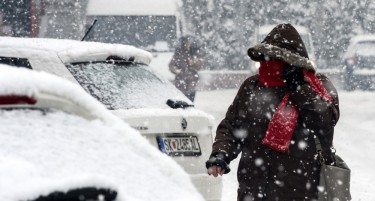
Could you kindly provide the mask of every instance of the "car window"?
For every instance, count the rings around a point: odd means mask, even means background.
[[[8,57],[0,57],[0,64],[4,64],[17,67],[22,67],[30,69],[32,69],[32,68],[28,60],[29,59],[24,58]]]
[[[69,70],[84,89],[110,109],[121,109],[144,108],[167,108],[166,103],[168,99],[176,99],[189,102],[187,98],[176,88],[169,82],[159,77],[144,64],[138,64],[130,62],[94,62],[90,63],[67,64]]]
[[[366,68],[373,69],[373,65],[375,61],[375,41],[362,41],[353,46],[355,47],[348,51],[350,51],[351,55],[355,56],[355,67],[358,68]]]
[[[176,16],[97,16],[93,17],[98,20],[97,21],[94,28],[87,37],[86,41],[93,41],[111,43],[118,43],[130,45],[150,50],[154,46],[157,41],[167,41],[171,47],[176,37]],[[125,30],[132,30],[130,31],[123,31]]]
[[[375,49],[375,41],[364,41],[359,43],[353,48],[359,53],[364,53],[362,54],[369,53],[371,54],[371,52],[373,53],[373,52]],[[368,51],[372,51],[370,52]]]

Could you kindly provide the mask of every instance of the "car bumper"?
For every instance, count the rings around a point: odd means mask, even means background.
[[[194,175],[190,175],[193,183],[194,185],[197,189],[207,201],[220,201],[222,196],[222,188],[223,186],[221,177],[216,177],[210,176],[206,174],[198,174]]]

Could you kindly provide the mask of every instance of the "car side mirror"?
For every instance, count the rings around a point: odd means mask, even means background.
[[[195,106],[187,103],[187,102],[179,100],[176,100],[168,99],[166,103],[169,106],[174,109],[181,108],[193,107]]]

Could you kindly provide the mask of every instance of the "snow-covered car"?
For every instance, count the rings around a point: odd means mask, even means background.
[[[375,90],[375,35],[360,35],[353,37],[350,41],[348,48],[343,57],[344,59],[344,66],[345,88],[348,90],[360,89],[367,90]]]
[[[212,135],[213,118],[205,112],[195,109],[191,101],[186,97],[167,80],[155,73],[148,65],[152,57],[150,53],[132,46],[92,42],[52,39],[0,37],[0,63],[24,67],[39,71],[45,71],[65,78],[80,85],[88,92],[102,103],[115,114],[140,132],[151,144],[180,164],[191,177],[193,183],[206,200],[220,200],[222,187],[222,179],[209,177],[205,166],[205,162],[209,156],[213,140]]]
[[[151,200],[204,200],[192,183],[188,174],[169,157],[161,153],[154,147],[134,129],[110,112],[100,103],[89,95],[79,86],[59,77],[46,73],[0,65],[0,191],[1,200],[8,201],[31,200],[29,201],[66,200],[74,201],[83,200],[115,200],[119,201],[140,200],[146,201]]]

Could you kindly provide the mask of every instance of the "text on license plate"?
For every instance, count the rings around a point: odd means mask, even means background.
[[[159,145],[159,149],[164,153],[171,156],[197,156],[201,155],[201,152],[198,140],[199,139],[195,136],[185,136],[183,137],[157,137],[158,145]]]

